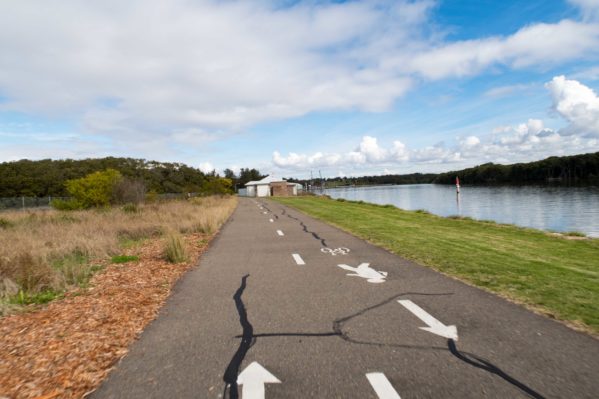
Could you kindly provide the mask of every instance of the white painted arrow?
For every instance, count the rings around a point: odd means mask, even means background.
[[[457,341],[458,339],[457,329],[455,325],[446,326],[410,300],[398,300],[398,302],[411,312],[427,325],[429,327],[418,327],[421,329],[443,337]]]
[[[280,383],[282,382],[257,362],[254,361],[240,373],[237,379],[237,384],[243,386],[242,391],[242,399],[265,399],[265,389],[264,385],[268,383]]]

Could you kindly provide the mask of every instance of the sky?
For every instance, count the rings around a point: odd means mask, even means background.
[[[599,151],[599,0],[494,0],[302,1],[104,0],[100,2],[61,0],[0,0],[0,162],[28,159],[73,159],[120,156],[184,163],[208,171],[251,167],[275,176],[304,178],[320,173],[327,177],[449,171],[489,162],[508,163],[531,161],[547,157]]]

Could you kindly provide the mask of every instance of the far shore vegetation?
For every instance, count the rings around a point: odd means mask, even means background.
[[[586,185],[599,184],[599,152],[585,154],[558,157],[554,156],[538,161],[505,165],[489,163],[465,169],[436,174],[432,173],[416,173],[403,175],[391,174],[375,176],[349,177],[339,177],[311,180],[301,180],[289,179],[297,182],[330,188],[352,185],[419,184],[455,184],[455,180],[458,176],[462,185],[489,185],[508,184],[512,185],[537,184],[577,184]]]
[[[486,221],[478,221],[468,218],[447,218],[420,211],[405,211],[390,205],[379,205],[320,197],[307,196],[292,198],[272,198],[278,201],[338,227],[406,258],[525,305],[550,317],[564,321],[573,326],[599,336],[599,239],[587,239],[579,233],[558,234]]]

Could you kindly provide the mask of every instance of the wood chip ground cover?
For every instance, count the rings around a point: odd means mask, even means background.
[[[195,264],[213,236],[198,233],[185,236],[190,257],[187,263],[172,264],[164,260],[162,239],[151,240],[142,247],[135,249],[135,254],[140,256],[139,261],[121,264],[111,264],[94,276],[88,289],[67,293],[64,299],[55,301],[38,310],[0,318],[0,398],[5,397],[13,399],[28,398],[46,399],[55,398],[80,398],[94,390],[107,375],[116,362],[126,354],[129,346],[139,335],[147,324],[155,318],[159,309],[169,294],[172,286],[182,274]]]

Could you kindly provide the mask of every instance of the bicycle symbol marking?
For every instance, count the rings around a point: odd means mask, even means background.
[[[321,248],[321,252],[332,255],[332,256],[341,255],[345,255],[349,253],[350,249],[343,247],[333,249],[324,247],[326,248]]]

